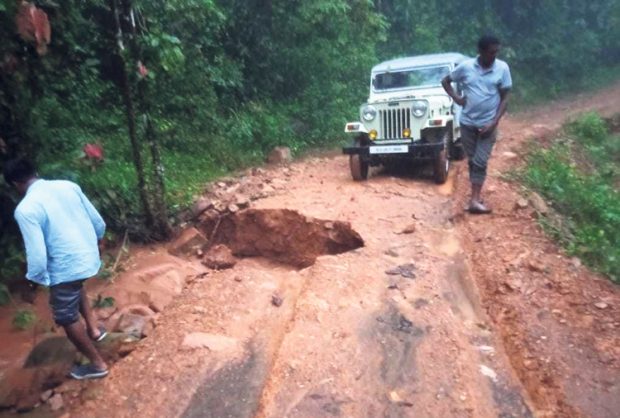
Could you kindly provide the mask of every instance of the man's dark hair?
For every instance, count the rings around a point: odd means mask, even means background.
[[[493,45],[500,45],[501,43],[499,39],[496,36],[487,34],[479,38],[477,46],[480,51],[484,51],[488,50],[489,47]]]
[[[3,173],[6,183],[11,185],[14,182],[23,182],[28,180],[36,175],[36,169],[33,163],[25,158],[18,158],[7,161],[4,165]]]

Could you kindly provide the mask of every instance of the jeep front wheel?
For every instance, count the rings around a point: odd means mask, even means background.
[[[450,161],[448,157],[448,142],[450,138],[449,132],[445,131],[442,136],[442,148],[437,154],[433,162],[434,176],[435,183],[440,184],[445,183],[447,179],[450,166]]]
[[[362,159],[361,155],[357,154],[352,154],[354,155],[350,155],[350,167],[352,178],[356,181],[362,181],[367,179],[368,177],[369,163]]]

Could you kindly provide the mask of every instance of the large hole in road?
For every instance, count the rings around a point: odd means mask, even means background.
[[[340,254],[363,246],[364,242],[360,235],[347,222],[323,220],[305,216],[295,211],[286,209],[249,209],[217,219],[206,220],[199,226],[210,239],[210,245],[223,244],[229,247],[235,256],[245,257],[260,256],[299,268],[304,268],[313,264],[318,256],[329,254]]]

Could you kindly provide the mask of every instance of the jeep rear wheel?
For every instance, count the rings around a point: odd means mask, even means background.
[[[356,181],[362,181],[368,178],[369,163],[363,160],[359,154],[354,154],[350,156],[350,167],[352,178]]]
[[[435,183],[440,184],[445,183],[447,179],[450,166],[450,160],[448,157],[448,141],[450,140],[450,136],[447,129],[442,135],[442,148],[437,154],[433,162],[434,176]]]

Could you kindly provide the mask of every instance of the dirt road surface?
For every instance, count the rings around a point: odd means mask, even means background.
[[[620,110],[620,84],[606,91],[548,105],[533,112],[510,115],[502,122],[500,139],[491,164],[485,199],[495,210],[490,217],[463,214],[468,186],[465,162],[454,164],[448,183],[437,187],[426,172],[415,175],[375,171],[367,182],[352,182],[346,157],[340,155],[314,156],[288,166],[267,169],[268,182],[274,187],[274,195],[253,202],[254,209],[289,209],[320,220],[348,222],[364,241],[364,246],[341,254],[319,256],[311,266],[300,269],[259,257],[241,259],[234,268],[200,275],[203,267],[191,260],[195,277],[157,319],[157,326],[133,353],[115,364],[108,379],[89,383],[64,417],[291,417],[443,417],[569,417],[618,418],[620,409],[620,290],[567,256],[540,232],[532,206],[516,207],[523,191],[503,175],[522,164],[524,145],[529,138],[549,138],[567,118],[590,108],[609,115]],[[164,256],[164,248],[154,248],[147,264],[153,268]],[[203,343],[189,344],[187,338],[196,338]]]

